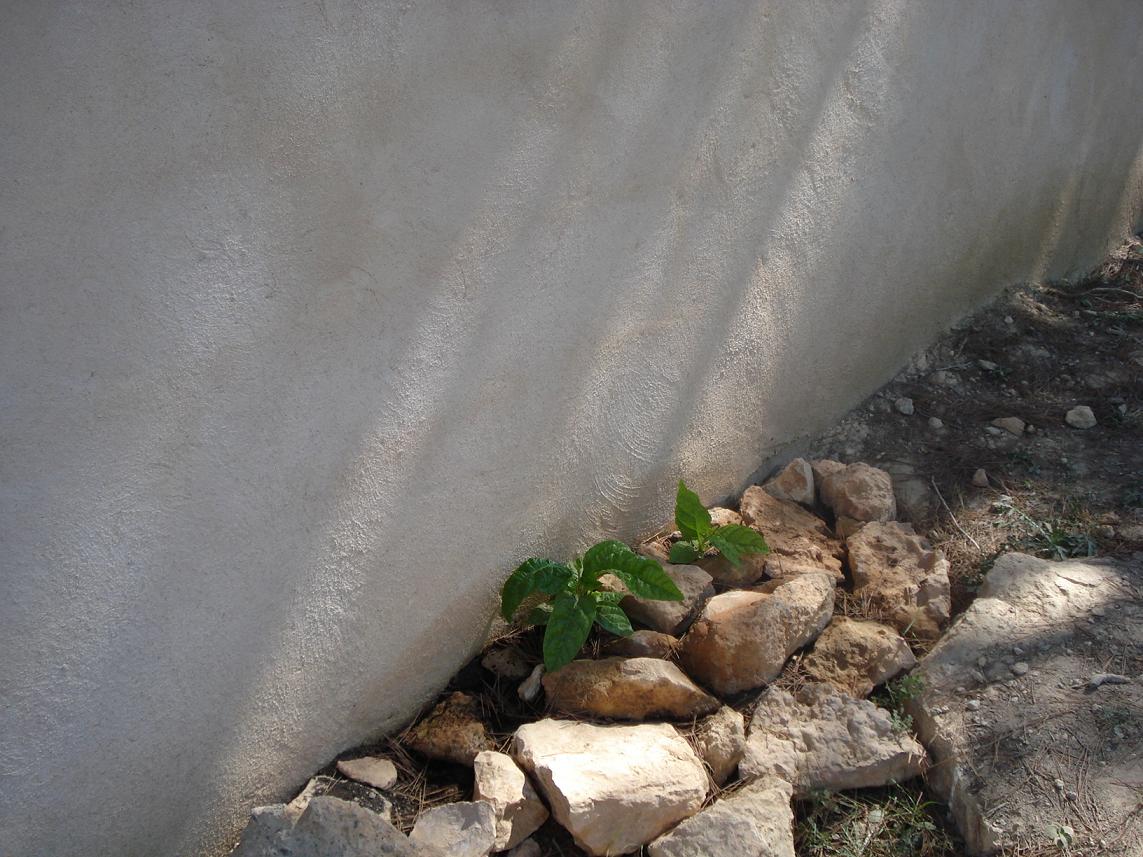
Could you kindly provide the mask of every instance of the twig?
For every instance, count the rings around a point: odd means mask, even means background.
[[[978,542],[962,527],[943,496],[934,478],[931,476],[930,481],[942,505],[948,513],[953,523],[961,534],[975,547],[977,551],[983,553],[982,549]]]

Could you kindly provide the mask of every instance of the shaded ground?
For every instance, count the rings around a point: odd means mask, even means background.
[[[956,613],[971,602],[982,575],[1000,552],[1018,550],[1050,558],[1096,555],[1131,556],[1143,548],[1143,244],[1133,239],[1094,275],[1076,286],[1031,286],[1012,290],[953,329],[906,371],[809,447],[814,457],[867,461],[890,470],[900,482],[903,520],[911,520],[951,559]],[[896,856],[947,857],[963,851],[940,806],[930,800],[921,781],[891,788],[818,796],[798,804],[797,852],[804,857]],[[407,832],[422,806],[471,799],[472,770],[413,758],[402,749],[399,738],[353,751],[380,751],[400,764],[400,783],[391,794],[394,821]],[[478,694],[495,737],[505,746],[516,726],[543,715],[543,708],[518,701],[514,683],[501,683],[475,660],[456,676],[449,688]],[[581,855],[566,832],[551,820],[535,837],[549,855]],[[335,794],[369,803],[369,790],[344,782],[331,767],[323,772]],[[1081,430],[1065,424],[1065,412],[1079,404],[1091,407],[1097,426]],[[533,660],[540,661],[539,635],[533,631],[513,634],[514,643]],[[911,689],[901,683],[879,693],[882,705],[899,710]],[[990,423],[1015,416],[1029,425],[1019,436]],[[791,686],[802,680],[796,657],[778,681]],[[979,468],[987,472],[987,487],[972,484]],[[1126,726],[1118,720],[1107,728],[1137,729],[1139,714]],[[735,706],[749,713],[753,700],[746,694]],[[897,402],[909,398],[913,413],[901,413]]]

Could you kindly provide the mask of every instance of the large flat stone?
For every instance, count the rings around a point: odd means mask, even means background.
[[[1142,563],[1105,560],[1052,562],[1020,554],[1008,554],[997,559],[974,600],[914,671],[925,682],[922,694],[907,704],[918,733],[935,762],[927,777],[935,792],[948,804],[970,854],[1052,847],[1047,830],[1054,825],[1069,825],[1092,854],[1125,857],[1143,854],[1143,829],[1136,813],[1143,774],[1143,573]]]
[[[681,820],[697,812],[705,798],[709,781],[702,763],[680,733],[670,725],[599,726],[586,723],[547,719],[521,726],[515,733],[511,754],[535,780],[547,800],[554,817],[571,833],[577,844],[591,855],[619,855],[635,851]]]
[[[653,842],[647,849],[650,857],[794,857],[793,820],[790,784],[778,778],[766,778],[749,784],[681,823],[667,834]]]
[[[926,758],[924,748],[909,734],[895,729],[888,712],[867,701],[841,694],[830,685],[810,684],[800,689],[796,695],[777,688],[769,688],[761,697],[750,722],[745,754],[738,768],[742,778],[776,776],[791,782],[796,794],[804,795],[815,789],[839,790],[880,786],[909,779],[923,772]]]
[[[543,683],[549,706],[559,712],[629,720],[641,720],[650,718],[690,719],[712,713],[720,707],[719,700],[702,690],[673,663],[662,659],[611,657],[599,660],[575,660],[557,671],[544,676]]]
[[[833,608],[835,588],[832,576],[820,573],[789,578],[770,593],[752,593],[736,596],[741,605],[718,610],[696,622],[684,639],[680,653],[680,660],[688,674],[719,694],[725,695],[759,687],[777,676],[790,654],[813,640],[829,621]]]

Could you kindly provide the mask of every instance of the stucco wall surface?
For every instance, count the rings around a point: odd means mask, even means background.
[[[252,805],[282,797],[340,750],[402,723],[481,641],[503,576],[532,552],[563,555],[602,535],[635,536],[668,516],[673,482],[681,474],[710,501],[736,491],[774,448],[822,427],[867,394],[948,323],[1006,283],[1083,271],[1139,223],[1143,190],[1143,3],[856,0],[852,2],[276,2],[272,0],[5,2],[0,43],[0,855],[198,855],[224,851]]]

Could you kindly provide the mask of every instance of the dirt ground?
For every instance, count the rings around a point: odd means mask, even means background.
[[[893,472],[903,501],[900,515],[944,550],[952,565],[954,612],[964,611],[994,559],[1010,549],[1056,559],[1086,556],[1143,557],[1143,271],[1143,243],[1136,238],[1119,249],[1094,275],[1075,285],[1033,285],[1010,290],[954,328],[896,378],[828,432],[807,445],[811,456],[870,462]],[[945,857],[963,852],[943,810],[919,781],[891,788],[820,796],[797,805],[797,838],[799,857],[900,856]],[[399,738],[362,749],[388,754],[403,772],[392,799],[394,821],[407,832],[422,806],[471,798],[472,773],[459,767],[420,760],[403,751]],[[502,684],[476,660],[459,672],[448,689],[478,694],[495,737],[506,747],[515,726],[542,715],[542,708],[519,702],[513,685]],[[566,832],[550,820],[535,837],[546,855],[581,855]],[[1068,426],[1064,415],[1080,404],[1091,408],[1097,425],[1084,429]],[[515,645],[539,662],[540,636],[535,631],[513,634]],[[367,801],[329,767],[324,773],[338,796]],[[1017,416],[1026,426],[1019,434],[991,424],[993,420]],[[796,658],[779,681],[794,685],[801,679]],[[981,469],[988,479],[985,486],[972,481]],[[889,706],[895,701],[882,690],[881,701]],[[749,698],[735,706],[749,711]]]

